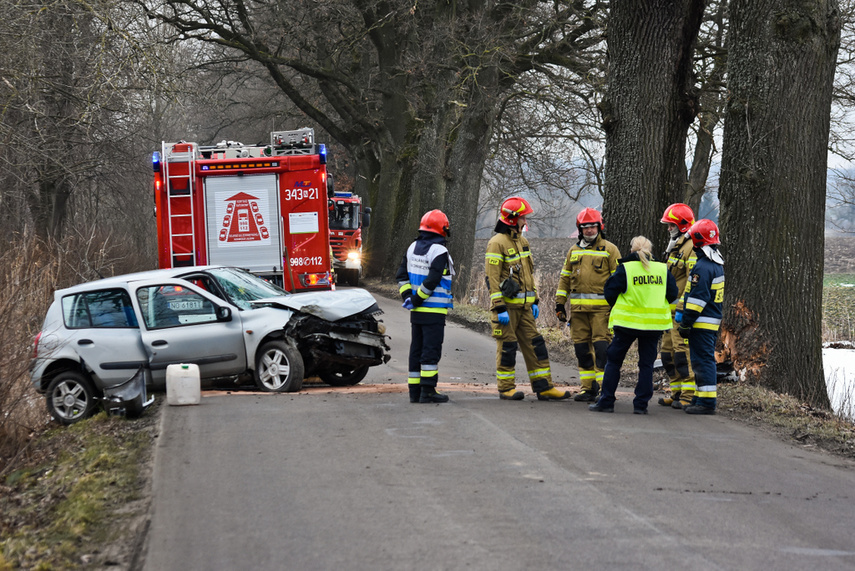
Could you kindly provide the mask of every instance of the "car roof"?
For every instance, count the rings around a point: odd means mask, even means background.
[[[192,266],[152,270],[119,275],[83,283],[56,291],[56,294],[62,296],[84,291],[100,290],[123,285],[132,282],[159,279],[173,278],[197,271],[202,271],[227,267],[226,266],[207,265],[203,266]]]

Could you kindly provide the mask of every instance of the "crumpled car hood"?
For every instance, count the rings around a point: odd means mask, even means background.
[[[253,304],[269,304],[313,315],[329,321],[334,321],[357,314],[376,305],[376,300],[369,292],[363,289],[348,289],[343,290],[299,293],[287,296],[267,298],[254,301]]]

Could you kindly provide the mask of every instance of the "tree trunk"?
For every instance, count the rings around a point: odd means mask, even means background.
[[[725,323],[722,332],[722,341],[742,379],[759,383],[821,406],[828,406],[821,351],[822,292],[827,149],[833,79],[841,26],[837,0],[798,3],[785,0],[736,0],[730,3],[729,72],[729,99],[725,120],[720,191],[722,233],[726,257]]]
[[[685,142],[688,129],[696,114],[696,100],[692,80],[692,53],[703,13],[703,0],[676,0],[651,2],[647,0],[624,0],[611,3],[608,35],[609,81],[607,98],[600,105],[606,137],[604,217],[608,238],[626,253],[631,237],[642,234],[656,243],[664,236],[659,220],[667,204],[682,201],[685,194]]]

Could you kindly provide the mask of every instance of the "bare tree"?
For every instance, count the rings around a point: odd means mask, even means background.
[[[366,197],[374,210],[374,224],[367,243],[370,270],[390,269],[404,249],[421,213],[437,206],[447,212],[456,231],[451,252],[460,263],[461,285],[467,281],[479,187],[489,142],[502,96],[522,74],[558,62],[571,63],[567,55],[583,43],[594,26],[588,14],[601,8],[597,2],[543,2],[495,3],[484,0],[466,3],[414,3],[401,0],[331,0],[282,4],[267,0],[251,3],[235,0],[210,5],[181,0],[139,0],[151,15],[176,29],[175,40],[190,39],[222,45],[263,66],[280,89],[304,114],[352,154],[356,170],[355,190]]]
[[[841,23],[837,0],[827,0],[804,4],[778,0],[733,0],[730,4],[730,29],[728,43],[728,102],[724,133],[720,195],[722,208],[721,227],[727,257],[728,279],[722,340],[733,361],[746,379],[759,382],[822,406],[829,405],[823,374],[821,342],[824,218],[827,156],[831,100]]]

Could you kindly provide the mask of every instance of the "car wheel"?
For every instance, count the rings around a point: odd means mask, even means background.
[[[81,373],[74,371],[65,371],[56,376],[49,385],[46,396],[48,410],[51,416],[63,425],[70,425],[91,416],[94,412],[97,406],[94,387],[90,381]]]
[[[256,354],[256,364],[255,375],[256,383],[259,389],[266,392],[296,392],[301,389],[304,375],[304,363],[298,350],[291,344],[281,340],[273,340],[262,345]]]
[[[326,383],[332,386],[348,386],[355,385],[362,381],[368,373],[369,366],[359,367],[349,372],[333,371],[326,371],[319,374],[320,378]]]

